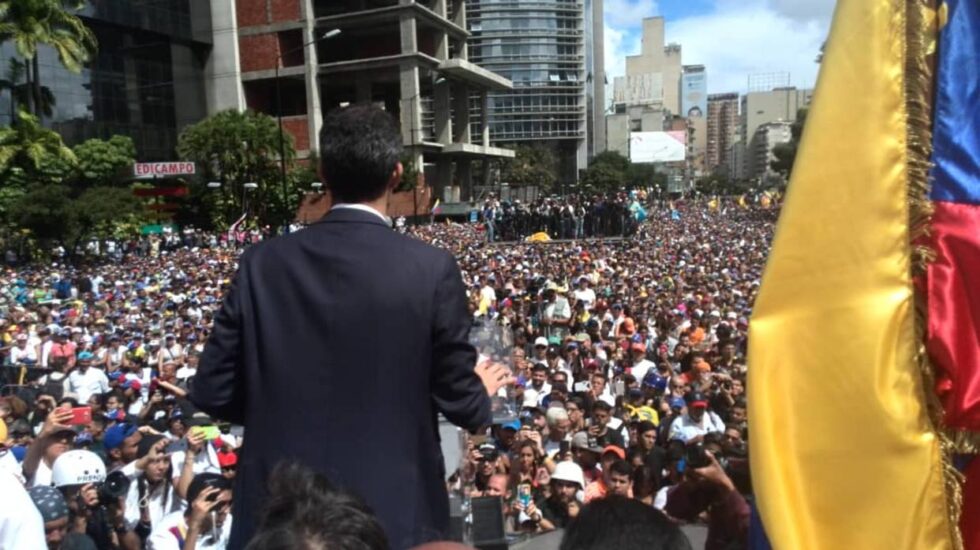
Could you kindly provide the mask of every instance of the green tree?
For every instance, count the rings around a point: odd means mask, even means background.
[[[65,145],[60,135],[53,131],[43,127],[37,117],[19,108],[13,126],[0,127],[0,185],[15,185],[38,180],[52,182],[61,181],[67,173],[76,163],[75,153]]]
[[[616,151],[607,151],[595,156],[589,167],[584,171],[580,180],[580,185],[593,192],[607,192],[625,189],[627,182],[627,178],[630,168],[630,163],[623,155]]]
[[[279,225],[298,201],[295,178],[287,178],[287,188],[284,196],[281,188],[279,154],[279,130],[275,119],[267,115],[250,111],[229,110],[217,113],[185,129],[178,139],[177,152],[183,158],[197,162],[205,182],[212,181],[221,182],[221,188],[208,190],[192,189],[188,209],[197,211],[198,218],[207,210],[214,225],[220,226],[230,224],[240,216],[243,209],[243,200],[247,200],[255,221],[261,224]],[[288,166],[292,166],[295,156],[292,136],[285,133],[285,159]],[[244,185],[252,181],[259,186],[253,190],[246,190]],[[215,196],[194,204],[194,199],[201,200],[209,193]]]
[[[659,185],[662,189],[666,189],[667,175],[664,173],[657,172],[655,165],[651,163],[631,163],[628,167],[626,178],[626,186],[629,188],[644,188],[653,187]]]
[[[785,177],[786,181],[789,181],[804,128],[808,112],[808,108],[802,108],[798,110],[796,119],[791,126],[791,138],[790,142],[777,145],[773,149],[774,160],[770,162],[771,168]]]
[[[501,162],[500,176],[502,182],[508,183],[512,186],[535,186],[543,190],[551,190],[555,187],[557,179],[557,161],[552,151],[546,147],[522,145],[510,146],[504,146],[515,150],[515,157]]]
[[[132,167],[136,156],[136,149],[132,139],[128,136],[116,135],[107,141],[98,139],[90,139],[75,146],[73,150],[77,159],[76,182],[84,187],[105,186],[113,186],[125,182],[124,171]]]
[[[117,224],[131,222],[139,218],[142,212],[140,204],[129,189],[108,187],[95,187],[82,191],[63,184],[31,184],[20,198],[9,206],[7,213],[11,221],[21,228],[28,229],[43,249],[49,249],[56,245],[63,246],[70,256],[75,254],[81,245],[90,239],[112,235]]]
[[[43,102],[37,55],[38,45],[46,45],[55,50],[61,63],[67,70],[78,73],[91,58],[97,49],[97,41],[94,34],[74,12],[84,6],[84,0],[0,0],[0,42],[13,41],[17,54],[31,62],[26,74],[32,90],[28,109],[39,117],[43,112]]]

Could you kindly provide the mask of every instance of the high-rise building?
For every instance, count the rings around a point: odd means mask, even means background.
[[[741,97],[741,137],[743,142],[748,143],[754,135],[757,128],[761,125],[768,122],[784,121],[791,122],[796,120],[798,110],[809,105],[813,89],[798,89],[794,87],[780,87],[764,92],[750,92]]]
[[[771,167],[771,162],[775,160],[774,149],[778,145],[790,142],[792,138],[792,123],[779,121],[780,122],[767,122],[758,126],[749,144],[746,156],[749,169],[750,177],[764,184],[780,177]]]
[[[559,179],[566,185],[577,181],[579,170],[586,167],[589,155],[589,114],[603,108],[593,103],[603,98],[594,85],[604,74],[601,55],[595,55],[596,38],[601,38],[601,16],[596,20],[596,11],[601,14],[601,2],[577,0],[554,0],[534,2],[477,0],[466,0],[470,57],[473,62],[512,81],[514,90],[491,93],[489,98],[490,140],[496,144],[523,144],[549,147],[559,161]],[[588,52],[587,39],[591,35],[594,51]],[[592,142],[596,143],[601,136],[592,131]],[[591,57],[592,72],[587,69]],[[588,91],[593,102],[590,109]],[[587,18],[593,25],[588,29]]]
[[[422,0],[411,2],[388,0],[234,0],[234,13],[245,107],[275,116],[281,114],[301,157],[316,155],[322,113],[352,103],[372,102],[393,113],[400,122],[404,146],[410,161],[444,203],[470,199],[477,170],[487,179],[491,173],[488,161],[513,157],[513,151],[490,146],[487,112],[488,92],[509,90],[510,81],[468,61],[465,0]]]
[[[642,49],[640,54],[626,57],[626,75],[614,78],[613,112],[606,117],[606,131],[607,149],[617,151],[625,156],[629,155],[630,132],[664,131],[672,123],[675,116],[684,116],[681,112],[681,46],[676,44],[665,44],[664,18],[660,17],[643,19]]]
[[[687,120],[687,145],[688,149],[687,158],[689,174],[694,177],[699,177],[706,171],[705,156],[708,137],[707,132],[707,74],[703,65],[684,65],[680,83],[680,115]]]
[[[762,167],[758,167],[753,160],[757,157],[750,152],[754,149],[752,142],[759,127],[767,123],[784,122],[790,123],[796,120],[799,109],[803,108],[809,105],[812,95],[812,89],[805,89],[801,90],[794,87],[780,87],[764,92],[751,92],[741,97],[740,130],[740,137],[748,152],[745,156],[745,165],[743,169],[746,178],[757,179],[762,175]]]
[[[107,138],[117,134],[130,136],[135,142],[139,161],[174,160],[177,137],[182,128],[207,116],[206,79],[212,48],[212,27],[208,2],[192,0],[159,0],[152,2],[134,2],[130,0],[104,0],[87,4],[79,14],[98,39],[98,51],[91,63],[77,75],[63,68],[54,50],[45,46],[38,48],[39,83],[50,91],[54,100],[50,116],[43,116],[42,122],[61,134],[67,144],[73,145],[90,138]],[[10,124],[10,93],[2,93],[0,97],[0,124]],[[6,42],[0,50],[7,71],[7,60],[16,59],[12,43]]]
[[[604,54],[604,0],[585,0],[585,35],[586,79],[587,135],[587,149],[589,162],[597,154],[606,150],[606,138],[605,117],[607,108],[605,96],[607,80],[605,71]]]
[[[735,141],[739,136],[739,93],[726,93],[722,94],[712,94],[707,97],[707,138],[705,156],[705,167],[708,172],[727,172],[730,176],[735,177],[728,169],[728,157],[730,149]]]

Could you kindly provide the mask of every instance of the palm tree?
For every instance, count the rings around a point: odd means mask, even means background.
[[[13,171],[22,174],[32,174],[42,169],[46,163],[53,164],[62,163],[73,166],[76,161],[73,151],[65,145],[58,133],[43,127],[37,117],[20,107],[17,112],[15,122],[10,127],[0,127],[0,184],[5,183]]]
[[[19,105],[30,105],[33,88],[30,82],[25,80],[27,66],[27,62],[22,62],[15,58],[10,58],[6,78],[0,78],[0,92],[7,91],[10,95],[9,116],[12,124],[16,117],[16,111]],[[55,96],[47,86],[41,86],[41,96],[40,109],[44,116],[51,116],[56,102]]]
[[[62,66],[77,74],[96,51],[97,41],[94,34],[74,12],[84,5],[84,0],[0,0],[0,42],[12,40],[19,55],[31,61],[30,70],[26,73],[32,89],[30,108],[35,115],[41,116],[43,100],[39,76],[37,49],[39,45],[47,45],[56,51]]]

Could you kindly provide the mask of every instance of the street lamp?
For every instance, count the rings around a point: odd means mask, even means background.
[[[320,193],[322,189],[323,185],[321,182],[313,182],[312,181],[311,186],[315,191],[315,192]]]
[[[222,187],[222,183],[218,181],[212,181],[207,183],[207,188],[210,189],[217,189]]]
[[[282,114],[281,93],[281,85],[279,69],[284,56],[303,49],[320,41],[327,39],[333,38],[341,34],[341,29],[333,29],[326,32],[320,36],[300,46],[287,51],[278,53],[275,68],[276,96],[276,103],[279,138],[280,168],[280,179],[284,210],[286,209],[288,195],[286,181],[286,167],[284,134]],[[283,229],[284,234],[289,233],[288,217],[290,213],[284,212]]]

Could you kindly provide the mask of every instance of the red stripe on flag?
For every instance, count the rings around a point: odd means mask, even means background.
[[[980,206],[937,201],[932,219],[932,246],[938,256],[928,269],[928,323],[927,346],[933,364],[941,370],[937,387],[944,404],[946,425],[953,428],[980,431]]]

